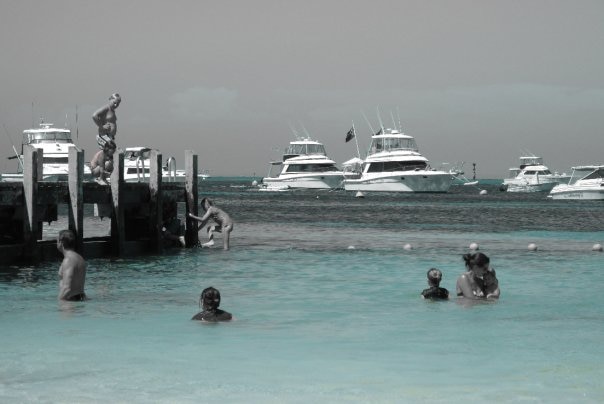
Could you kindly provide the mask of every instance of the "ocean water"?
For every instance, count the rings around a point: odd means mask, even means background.
[[[495,181],[474,187],[455,186],[450,193],[421,195],[371,194],[361,199],[343,191],[260,192],[251,186],[252,178],[218,178],[203,182],[199,192],[230,213],[236,222],[229,251],[222,251],[220,234],[214,249],[169,250],[164,255],[114,259],[89,259],[86,290],[91,300],[75,303],[58,303],[58,261],[31,267],[0,267],[0,402],[165,402],[304,403],[313,402],[432,403],[517,402],[540,403],[565,402],[596,403],[604,402],[604,292],[604,253],[591,251],[593,244],[604,243],[604,202],[551,201],[542,194],[523,195],[498,192]],[[443,303],[421,300],[429,267],[443,270],[442,286],[454,294],[456,277],[464,271],[462,257],[471,242],[477,242],[497,272],[502,293],[499,302],[474,303],[455,297]],[[197,311],[200,290],[212,285],[222,293],[222,308],[234,314],[233,322],[212,325],[189,320]],[[102,235],[108,231],[108,221],[87,217],[86,227]],[[53,237],[66,223],[60,220],[47,228],[44,237]],[[538,251],[528,251],[528,243],[536,243]]]

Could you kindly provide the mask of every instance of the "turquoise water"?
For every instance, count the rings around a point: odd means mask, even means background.
[[[204,182],[201,192],[230,213],[236,221],[230,252],[214,249],[172,250],[162,256],[89,260],[86,290],[91,299],[82,303],[58,303],[58,261],[31,268],[0,268],[0,402],[243,402],[247,403],[358,402],[604,402],[604,372],[603,253],[590,251],[593,244],[604,242],[604,204],[549,201],[542,195],[510,195],[488,187],[489,195],[479,197],[477,188],[456,187],[447,195],[369,195],[361,200],[346,192],[259,192],[248,186],[252,179],[218,179]],[[426,270],[436,266],[444,272],[442,285],[454,293],[456,277],[464,270],[461,256],[471,242],[477,242],[497,272],[502,292],[499,302],[474,304],[455,298],[447,302],[425,302],[418,295],[426,286]],[[211,324],[189,321],[198,309],[199,292],[209,285],[221,290],[222,308],[233,313],[234,322]],[[107,223],[90,218],[87,223],[103,234]],[[530,253],[527,244],[536,243],[540,249]],[[62,222],[48,229],[52,237]]]

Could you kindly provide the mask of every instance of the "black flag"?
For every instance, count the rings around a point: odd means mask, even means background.
[[[353,127],[347,132],[345,141],[348,142],[354,138],[355,136],[355,134],[354,127]]]
[[[380,129],[376,134],[375,132],[374,136],[377,136],[382,134],[382,129]]]

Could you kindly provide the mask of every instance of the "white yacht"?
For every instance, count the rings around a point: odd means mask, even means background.
[[[16,173],[5,173],[1,174],[1,181],[23,181],[23,146],[29,145],[42,150],[43,154],[42,163],[43,168],[41,181],[67,181],[69,172],[68,158],[70,146],[76,147],[72,140],[70,129],[54,128],[52,123],[41,122],[39,128],[23,130],[21,153],[20,155],[13,146],[16,155],[9,158],[18,160],[18,168]],[[84,164],[84,180],[89,181],[92,177],[90,167]]]
[[[301,188],[304,189],[330,189],[341,188],[344,177],[343,172],[336,167],[336,163],[327,157],[324,144],[306,137],[298,140],[290,142],[288,147],[282,157],[282,161],[275,161],[270,163],[270,167],[268,175],[262,179],[262,187],[268,190],[280,190]],[[278,174],[273,175],[273,171],[277,166]]]
[[[520,156],[520,167],[509,168],[509,178],[504,179],[501,188],[509,192],[549,192],[555,185],[569,180],[569,176],[565,174],[560,174],[557,172],[552,173],[548,167],[543,162],[542,158],[534,155]]]
[[[567,184],[561,183],[553,187],[548,196],[553,199],[595,200],[604,200],[604,165],[588,165],[586,166],[580,166],[572,167],[572,174]]]
[[[454,175],[450,172],[432,169],[427,158],[420,154],[414,137],[407,135],[395,129],[382,129],[372,136],[372,141],[366,158],[361,165],[357,175],[347,175],[344,184],[345,190],[350,191],[413,192],[448,192],[454,180]]]
[[[150,173],[150,153],[152,149],[148,147],[129,147],[124,150],[124,182],[148,182]],[[185,182],[186,178],[185,170],[176,170],[176,162],[174,158],[170,156],[162,168],[162,181],[166,182]],[[202,176],[200,179],[204,179]]]

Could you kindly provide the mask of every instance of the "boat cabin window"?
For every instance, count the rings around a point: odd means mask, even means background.
[[[142,160],[143,159],[149,159],[150,157],[150,151],[148,148],[147,150],[139,151],[126,151],[124,158],[127,159],[131,160],[135,160],[140,156]]]
[[[406,151],[418,151],[417,145],[414,138],[410,138],[384,137],[386,138],[376,138],[372,140],[372,142],[369,153],[372,154],[384,151],[395,151],[399,150]]]
[[[337,168],[332,164],[291,164],[286,168],[285,172],[290,173],[318,172],[328,172],[337,171]]]
[[[290,144],[290,145],[285,152],[285,154],[290,155],[306,155],[313,154],[324,155],[326,154],[325,150],[324,145],[320,144],[311,144],[304,143],[300,144]]]
[[[60,142],[71,142],[71,136],[69,132],[45,132],[41,133],[27,133],[23,135],[23,143],[26,144],[51,143]]]
[[[128,174],[132,174],[136,175],[138,171],[138,173],[144,173],[148,174],[150,173],[150,169],[148,168],[140,169],[142,168],[129,167],[126,172]]]
[[[385,172],[406,171],[423,170],[427,168],[427,163],[423,161],[393,161],[389,162],[376,162],[370,163],[369,167],[366,172]]]
[[[43,164],[68,164],[68,157],[43,157]]]

